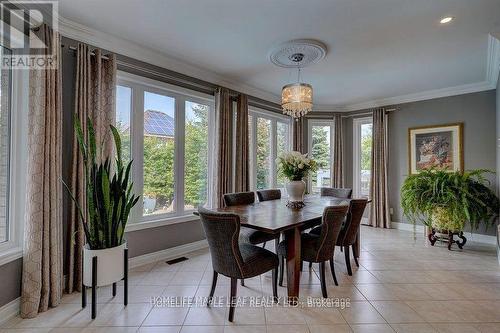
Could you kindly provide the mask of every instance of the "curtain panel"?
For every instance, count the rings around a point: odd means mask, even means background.
[[[303,140],[303,130],[304,118],[302,118],[304,117],[298,118],[293,121],[292,129],[293,145],[293,150],[299,152],[304,153]]]
[[[390,228],[390,220],[388,194],[387,177],[388,173],[387,169],[388,161],[388,118],[385,109],[377,109],[373,111],[373,141],[372,152],[370,198],[372,199],[370,213],[370,225],[374,227],[386,228]]]
[[[224,207],[223,198],[223,194],[231,192],[232,185],[232,103],[228,89],[220,87],[216,89],[215,98],[215,133],[214,142],[215,152],[213,162],[211,192],[211,204],[212,208]]]
[[[235,192],[244,192],[249,191],[250,187],[249,182],[249,129],[248,120],[249,116],[248,111],[248,97],[244,94],[239,94],[237,101],[236,130],[235,170]]]
[[[92,120],[95,131],[96,140],[102,149],[102,157],[112,156],[114,144],[109,126],[115,122],[116,66],[116,58],[114,54],[107,55],[107,60],[103,56],[101,50],[97,49],[93,51],[85,44],[78,44],[77,55],[75,91],[74,117],[78,117],[81,123],[85,139],[87,135],[87,119]],[[67,254],[66,263],[67,267],[66,292],[81,291],[82,277],[82,248],[84,244],[84,232],[74,204],[72,204],[70,210],[67,233]],[[83,161],[75,135],[74,137],[71,170],[71,183],[70,188],[86,217],[85,185]]]
[[[51,50],[51,55],[58,68],[52,69],[30,69],[29,75],[28,148],[25,226],[25,233],[23,261],[21,306],[21,318],[33,318],[38,314],[58,305],[61,299],[63,274],[62,265],[63,248],[62,227],[62,122],[61,55],[60,36],[46,25],[42,25],[36,33],[41,40],[48,47],[43,52],[47,56],[47,50]]]
[[[344,188],[343,161],[343,156],[344,146],[343,133],[342,118],[340,114],[335,114],[333,120],[334,118],[334,131],[333,154],[333,176],[332,183],[333,187],[338,188]]]

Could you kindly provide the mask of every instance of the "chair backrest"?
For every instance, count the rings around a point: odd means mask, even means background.
[[[238,215],[234,214],[215,212],[199,206],[198,211],[207,240],[212,260],[213,269],[217,272],[229,277],[240,277],[244,274],[242,270],[243,264],[243,260],[239,249],[239,245],[238,241],[240,228],[240,219]]]
[[[322,218],[321,231],[319,239],[316,257],[316,262],[330,260],[333,256],[334,251],[338,236],[342,227],[342,223],[348,211],[349,206],[333,206],[325,207]]]
[[[343,232],[342,233],[343,239],[340,240],[341,245],[348,246],[354,244],[356,240],[356,236],[358,232],[360,225],[367,203],[367,199],[352,199],[349,206],[349,210]]]
[[[236,193],[228,193],[223,195],[224,202],[227,207],[231,206],[251,204],[255,202],[255,196],[254,192],[240,192]]]
[[[345,198],[350,199],[352,196],[352,189],[348,188],[338,188],[322,187],[320,190],[320,195],[323,196],[328,196],[340,198]]]
[[[260,190],[256,192],[259,200],[260,202],[264,201],[275,200],[281,199],[281,190],[277,189],[270,189],[266,190]]]

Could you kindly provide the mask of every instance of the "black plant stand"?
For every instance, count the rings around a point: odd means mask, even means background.
[[[451,246],[456,243],[460,250],[461,248],[462,250],[467,240],[462,231],[458,232],[454,232],[446,230],[441,230],[439,231],[433,228],[432,228],[430,234],[429,232],[428,238],[432,246],[434,246],[435,242],[438,240],[447,241],[448,243],[448,250],[451,250]],[[456,234],[460,240],[455,240],[454,237]],[[436,235],[436,233],[442,234],[441,235]]]
[[[92,299],[91,318],[94,319],[96,318],[97,304],[97,259],[98,259],[95,255],[92,259],[92,286],[90,287],[92,290]],[[124,269],[124,275],[123,279],[124,283],[124,305],[127,306],[128,304],[128,249],[124,249],[123,261]],[[83,282],[83,277],[82,280],[82,308],[85,308],[87,304],[87,286]],[[112,293],[113,297],[116,296],[117,284],[116,282],[112,284]],[[83,266],[82,269],[83,272]]]

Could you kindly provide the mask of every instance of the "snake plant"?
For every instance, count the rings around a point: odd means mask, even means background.
[[[477,229],[481,223],[489,224],[494,222],[498,215],[500,206],[499,199],[493,191],[488,187],[489,183],[484,175],[493,172],[486,170],[477,170],[462,172],[451,172],[442,170],[430,169],[407,177],[402,186],[401,195],[401,203],[404,215],[412,222],[420,221],[426,225],[442,230],[463,231],[466,222],[470,223],[471,228]]]
[[[137,203],[140,197],[132,194],[133,184],[130,179],[132,160],[125,165],[122,159],[120,134],[112,124],[110,128],[115,143],[116,157],[113,164],[111,157],[102,158],[97,146],[95,132],[91,119],[87,119],[87,138],[85,139],[80,121],[76,116],[74,124],[77,139],[83,159],[85,174],[85,198],[86,206],[84,211],[73,194],[69,191],[72,199],[77,208],[80,220],[82,224],[87,244],[93,250],[111,248],[122,244],[125,230],[131,208]]]

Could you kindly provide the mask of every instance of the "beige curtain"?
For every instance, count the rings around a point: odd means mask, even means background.
[[[215,94],[215,138],[214,142],[215,152],[213,168],[212,183],[211,188],[212,194],[211,196],[212,200],[211,204],[212,208],[223,207],[223,194],[231,192],[232,164],[232,139],[231,135],[232,131],[232,105],[229,90],[225,88],[218,88]]]
[[[334,123],[333,160],[333,180],[332,185],[336,188],[344,188],[343,163],[343,151],[344,147],[343,140],[343,135],[342,118],[340,114],[336,114],[334,117]]]
[[[21,314],[22,318],[33,318],[40,312],[46,311],[50,307],[55,307],[60,303],[62,291],[62,278],[63,274],[62,265],[62,185],[61,181],[62,171],[62,146],[61,67],[60,35],[44,25],[37,32],[38,37],[47,45],[46,51],[51,50],[51,56],[58,67],[54,69],[31,69],[29,75],[29,116],[27,176],[24,249],[22,281]]]
[[[237,101],[236,129],[235,174],[235,192],[242,192],[249,191],[249,141],[248,110],[248,97],[244,94],[239,94]]]
[[[386,228],[390,228],[390,221],[388,195],[387,178],[388,148],[388,120],[385,109],[377,109],[373,111],[373,141],[372,152],[371,175],[370,197],[372,200],[370,212],[370,225],[374,227]]]
[[[96,141],[102,149],[102,157],[109,156],[113,153],[113,140],[108,126],[115,123],[116,63],[115,55],[111,54],[105,59],[99,49],[92,51],[86,44],[79,44],[77,50],[77,56],[75,94],[75,114],[80,120],[86,137],[87,117],[92,120],[96,133]],[[68,224],[67,241],[67,258],[66,262],[68,270],[66,285],[66,292],[81,291],[82,253],[82,247],[84,243],[84,236],[83,229],[74,205],[71,206]],[[77,199],[82,210],[86,211],[83,161],[76,139],[74,137],[71,171],[71,190]]]
[[[302,116],[301,118],[295,119],[293,122],[292,134],[293,138],[293,150],[299,152],[304,153],[303,140],[303,129],[304,119]]]

